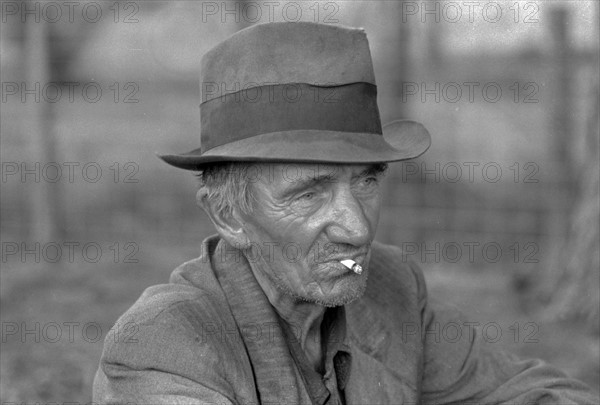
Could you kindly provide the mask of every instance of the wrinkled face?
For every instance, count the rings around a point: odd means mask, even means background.
[[[378,222],[381,199],[381,179],[383,175],[376,165],[264,164],[258,170],[260,174],[252,184],[254,211],[250,214],[242,214],[243,227],[251,247],[247,252],[248,259],[281,291],[299,300],[314,302],[327,306],[343,305],[361,296],[366,286],[370,248]],[[344,259],[353,259],[365,269],[361,275],[356,274],[340,263]]]

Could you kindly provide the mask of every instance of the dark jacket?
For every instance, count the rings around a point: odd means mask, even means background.
[[[118,321],[114,329],[128,332],[108,334],[95,382],[93,401],[97,403],[183,404],[310,404],[310,399],[279,327],[277,316],[253,275],[244,256],[215,236],[204,241],[202,256],[175,269],[168,284],[150,287]],[[420,270],[406,261],[399,248],[373,243],[367,291],[362,298],[346,306],[347,335],[351,351],[351,372],[344,392],[347,404],[575,404],[579,405],[600,403],[585,386],[538,360],[521,360],[488,346],[477,330],[464,327],[466,319],[455,309],[435,306],[428,301],[424,280]]]

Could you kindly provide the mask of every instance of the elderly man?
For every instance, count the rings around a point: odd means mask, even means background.
[[[398,248],[373,242],[381,203],[381,180],[389,162],[411,159],[425,152],[430,144],[429,134],[419,123],[399,120],[382,128],[376,101],[376,88],[368,43],[363,30],[307,23],[276,23],[254,26],[232,36],[205,55],[202,64],[201,147],[186,154],[161,156],[168,164],[199,172],[201,187],[196,196],[219,234],[204,241],[201,256],[182,265],[172,273],[170,284],[150,287],[117,324],[136,325],[135,339],[107,339],[94,386],[94,402],[149,404],[501,404],[598,404],[586,387],[539,361],[522,361],[486,347],[475,327],[451,341],[425,333],[450,323],[466,324],[460,312],[429,302],[421,272],[414,264],[407,264]]]

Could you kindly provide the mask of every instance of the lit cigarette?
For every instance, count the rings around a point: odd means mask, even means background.
[[[355,262],[355,261],[349,259],[347,260],[343,260],[339,262],[342,264],[352,271],[357,274],[361,274],[363,270],[362,266]]]

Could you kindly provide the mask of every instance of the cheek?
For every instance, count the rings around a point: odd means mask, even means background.
[[[261,201],[260,206],[255,207],[254,211],[250,214],[244,214],[244,220],[243,227],[249,238],[254,239],[254,242],[279,242],[279,236],[284,234],[289,226],[291,219],[286,213],[284,209],[275,205],[269,201]]]
[[[271,224],[270,234],[277,237],[277,241],[281,243],[281,248],[288,244],[296,247],[299,251],[299,256],[303,258],[307,256],[312,245],[319,235],[321,223],[317,216],[301,216],[289,211],[284,214],[286,215],[279,218]],[[296,265],[301,264],[299,260]]]
[[[380,215],[382,198],[380,194],[367,201],[363,205],[363,212],[366,218],[370,225],[372,232],[374,233],[378,225]]]
[[[250,243],[253,248],[260,248],[261,256],[265,261],[267,265],[280,273],[281,277],[291,281],[307,279],[311,276],[305,272],[297,271],[297,267],[303,267],[306,258],[312,242],[311,233],[307,230],[305,222],[297,220],[291,221],[275,220],[268,223],[255,221],[245,224],[245,230]]]

